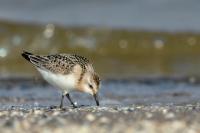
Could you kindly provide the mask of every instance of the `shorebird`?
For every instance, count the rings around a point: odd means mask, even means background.
[[[96,105],[99,106],[98,93],[100,81],[98,74],[95,72],[92,65],[87,58],[74,54],[65,54],[43,55],[35,55],[31,53],[24,51],[23,50],[22,56],[27,60],[32,63],[41,74],[44,79],[50,84],[59,89],[62,91],[61,101],[59,107],[62,108],[63,106],[63,100],[65,96],[66,96],[73,107],[75,108],[77,107],[72,100],[69,93],[72,91],[79,91],[91,94],[94,98],[96,102]]]

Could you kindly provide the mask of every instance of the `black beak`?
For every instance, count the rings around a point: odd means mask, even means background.
[[[96,105],[99,106],[99,99],[97,94],[95,94],[93,95],[96,102]]]

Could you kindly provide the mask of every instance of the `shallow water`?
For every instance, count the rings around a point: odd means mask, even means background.
[[[200,62],[198,59],[200,56],[200,35],[196,33],[176,33],[154,32],[145,31],[117,30],[103,27],[99,28],[92,27],[78,28],[60,27],[52,24],[42,25],[35,25],[21,24],[6,22],[0,22],[0,77],[6,77],[20,75],[31,75],[36,74],[35,69],[26,61],[21,56],[22,51],[25,50],[38,54],[72,53],[76,53],[84,56],[91,60],[97,72],[103,77],[123,78],[124,77],[137,77],[144,76],[142,77],[171,76],[183,76],[200,75]]]
[[[104,80],[101,87],[100,92],[100,102],[101,106],[116,106],[141,105],[175,105],[190,104],[195,103],[200,101],[200,84],[192,82],[181,81],[183,80],[178,81],[171,79],[156,79],[134,80]],[[2,80],[0,87],[1,87],[0,92],[0,109],[8,109],[13,107],[28,108],[35,108],[40,107],[44,108],[56,105],[59,105],[61,96],[60,92],[55,88],[42,81],[36,81],[31,79],[25,80]],[[77,92],[72,92],[71,94],[73,99],[78,105],[91,106],[95,106],[95,102],[92,96],[85,94]],[[65,99],[65,107],[69,106],[69,102]]]

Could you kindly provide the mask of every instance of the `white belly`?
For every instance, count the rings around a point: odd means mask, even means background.
[[[38,70],[46,81],[52,85],[60,89],[65,93],[66,93],[74,89],[75,87],[76,81],[74,75],[72,74],[67,75],[55,74],[51,72],[47,71],[37,68]]]

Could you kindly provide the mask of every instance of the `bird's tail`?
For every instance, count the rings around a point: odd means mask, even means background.
[[[22,54],[23,57],[27,60],[33,64],[38,67],[43,67],[43,65],[49,61],[48,59],[42,56],[36,55],[33,54],[25,51],[23,51]]]
[[[23,51],[21,55],[27,60],[30,61],[30,55],[34,55],[33,54],[25,51]]]

